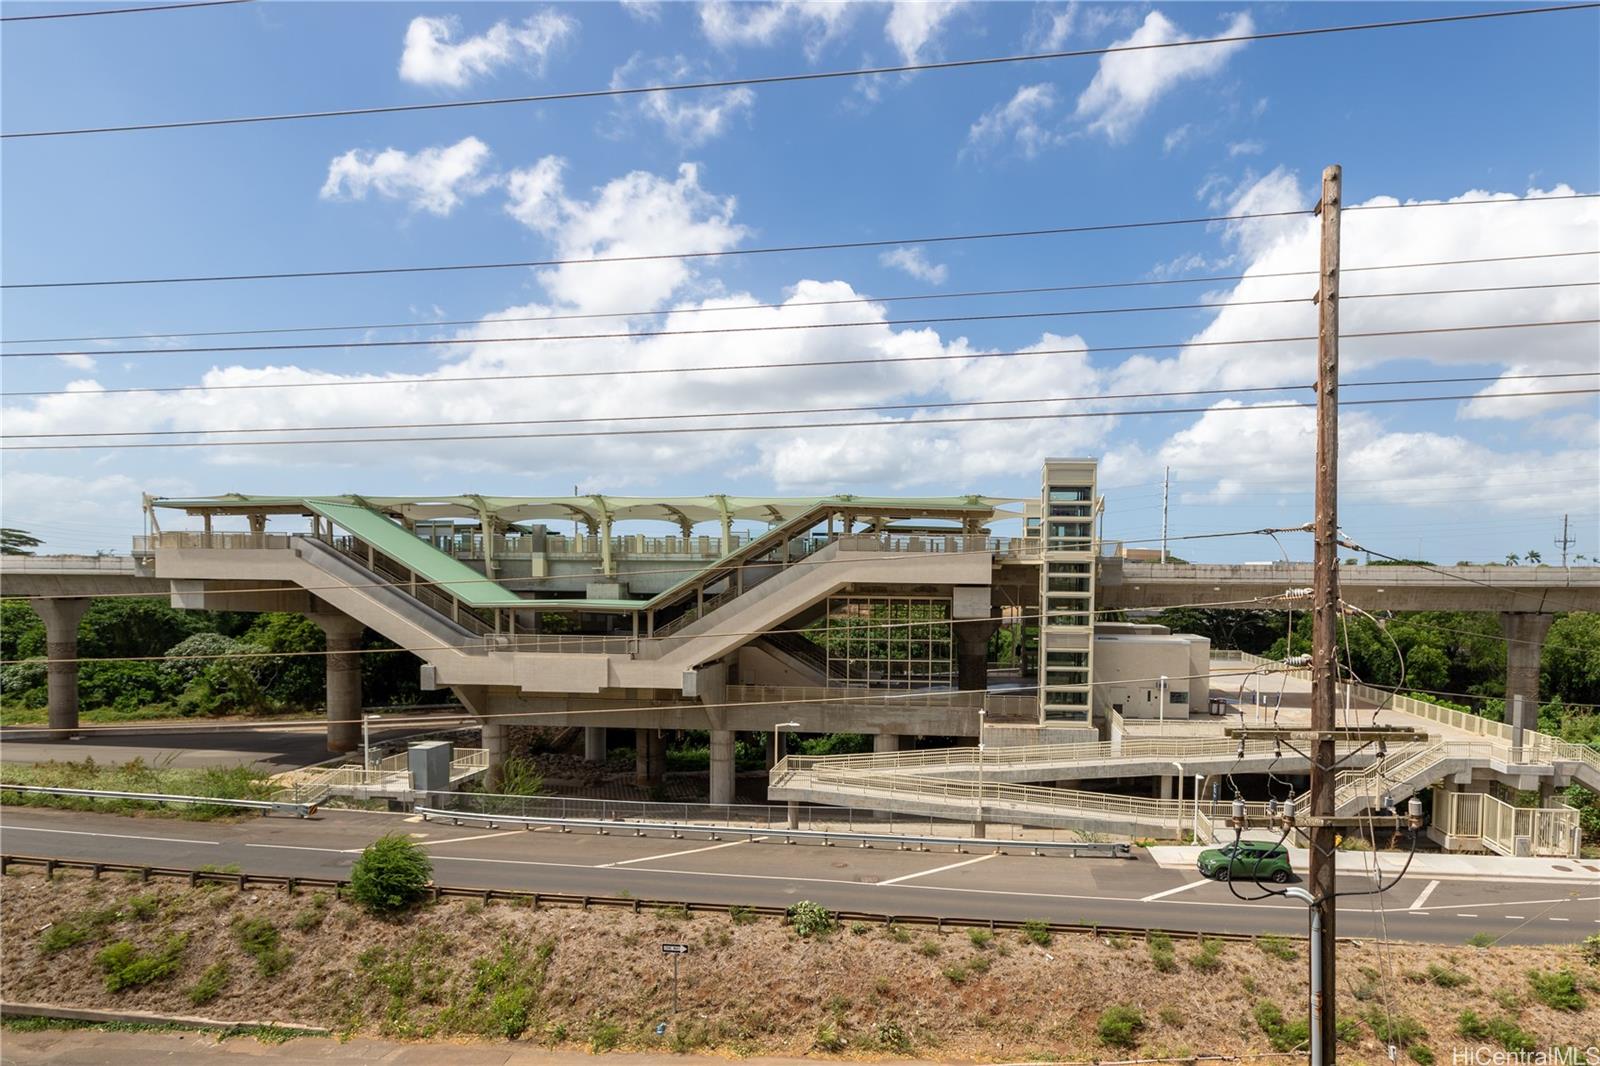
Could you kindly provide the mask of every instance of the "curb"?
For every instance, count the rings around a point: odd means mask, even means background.
[[[168,1015],[132,1010],[108,1010],[65,1007],[42,1004],[0,1002],[0,1018],[32,1017],[91,1023],[124,1023],[183,1026],[196,1029],[215,1030],[225,1033],[254,1028],[270,1028],[292,1032],[300,1036],[315,1037],[332,1036],[332,1030],[295,1023],[271,1021],[224,1021],[196,1016]]]

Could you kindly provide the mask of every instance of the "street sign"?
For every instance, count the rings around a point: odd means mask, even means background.
[[[661,945],[662,954],[677,955],[682,955],[689,953],[689,946],[685,944],[671,943],[665,943]]]

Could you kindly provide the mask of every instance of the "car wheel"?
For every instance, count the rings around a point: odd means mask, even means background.
[[[1215,875],[1216,879],[1220,881],[1228,881],[1231,877],[1231,870],[1225,866],[1218,869]]]
[[[1275,883],[1281,884],[1287,882],[1289,878],[1289,872],[1281,869],[1273,872],[1270,879]]]

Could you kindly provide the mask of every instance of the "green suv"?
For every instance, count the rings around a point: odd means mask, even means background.
[[[1268,879],[1277,883],[1284,883],[1291,878],[1291,869],[1287,849],[1282,845],[1269,842],[1242,840],[1234,844],[1202,851],[1196,865],[1204,877],[1225,881],[1237,876],[1248,879]]]

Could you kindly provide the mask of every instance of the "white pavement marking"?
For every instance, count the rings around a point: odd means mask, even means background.
[[[1503,917],[1510,920],[1526,920],[1525,916],[1519,915],[1506,914]]]
[[[1562,922],[1569,921],[1569,919],[1564,917],[1552,917],[1548,920]]]
[[[1409,908],[1412,911],[1417,911],[1421,909],[1423,905],[1439,885],[1439,880],[1430,880]]]
[[[751,842],[742,838],[741,840],[720,843],[704,847],[684,850],[674,852],[636,858],[601,864],[597,868],[607,868],[652,861],[717,850]]]
[[[1480,906],[1505,906],[1522,905],[1526,906],[1548,904],[1586,902],[1600,900],[1600,896],[1581,896],[1574,895],[1558,898],[1506,901],[1480,901]],[[1450,905],[1436,905],[1425,910],[1448,910]]]
[[[1192,889],[1201,885],[1212,883],[1206,878],[1201,878],[1194,881],[1185,883],[1176,887],[1140,898],[1138,902],[1150,902],[1159,900],[1172,895]]]
[[[1474,913],[1457,913],[1455,917],[1468,918],[1476,918],[1479,916]]]
[[[340,849],[334,849],[306,846],[254,843],[247,843],[243,846],[250,848],[306,851],[339,854],[355,854],[361,852],[362,848]]]
[[[34,832],[109,838],[116,839],[180,843],[211,846],[220,846],[221,842],[213,841],[153,836],[141,836],[119,833],[104,833],[58,829],[52,829],[23,826],[5,825],[0,832]]]
[[[525,830],[515,829],[517,830],[504,830],[468,836],[442,839],[423,839],[418,842],[420,846],[430,846],[440,844],[447,844],[512,835],[524,835]]]
[[[990,853],[985,855],[935,868],[906,875],[877,883],[881,888],[971,865],[985,861],[996,857],[996,853]]]

